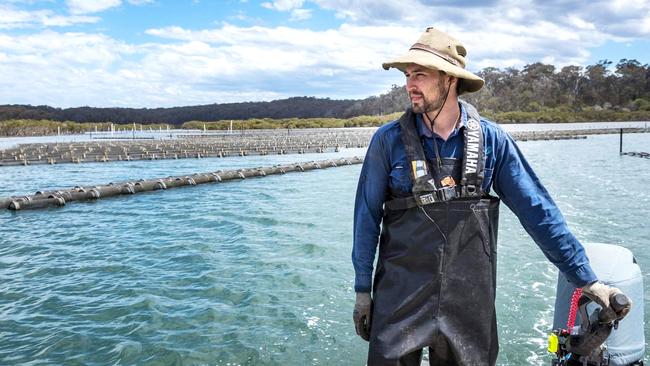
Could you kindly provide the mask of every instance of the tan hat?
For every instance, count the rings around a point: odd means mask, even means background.
[[[417,64],[431,69],[443,71],[448,74],[459,78],[459,94],[478,91],[484,84],[484,80],[469,71],[465,70],[465,57],[467,52],[464,46],[457,40],[443,32],[429,26],[416,43],[411,47],[407,53],[393,60],[382,64],[383,68],[387,70],[393,67],[403,71],[410,64]]]

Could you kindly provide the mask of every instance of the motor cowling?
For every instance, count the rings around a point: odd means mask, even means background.
[[[600,281],[610,286],[617,287],[632,300],[633,305],[626,317],[619,322],[617,327],[612,330],[604,344],[606,348],[604,364],[611,366],[627,366],[643,360],[645,348],[644,325],[644,294],[642,273],[631,251],[620,246],[607,244],[589,243],[584,246],[592,268]],[[560,273],[558,278],[553,326],[553,330],[566,329],[572,297],[575,287]],[[591,303],[587,308],[589,313],[597,309],[598,305]],[[577,317],[575,326],[580,326],[581,317]]]

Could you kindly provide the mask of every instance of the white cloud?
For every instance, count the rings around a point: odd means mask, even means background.
[[[120,0],[66,0],[69,9],[72,14],[80,14],[95,13],[99,12],[115,7],[120,6],[123,2]]]
[[[6,5],[0,5],[0,29],[13,29],[35,27],[67,26],[86,23],[94,23],[100,20],[95,16],[74,15],[65,16],[56,14],[50,10],[33,10],[35,11],[19,10]]]
[[[421,32],[428,26],[434,26],[453,35],[464,43],[468,50],[468,68],[476,71],[486,66],[505,67],[521,67],[529,63],[544,60],[552,60],[555,65],[584,64],[589,58],[588,50],[599,46],[608,40],[620,41],[631,38],[642,38],[650,35],[650,3],[646,1],[636,1],[627,8],[623,5],[628,3],[621,1],[611,3],[603,0],[586,3],[569,1],[553,2],[503,0],[479,2],[469,1],[460,2],[440,1],[432,5],[429,1],[403,0],[398,3],[391,0],[359,1],[331,0],[310,0],[319,6],[334,12],[341,18],[362,28],[369,26],[381,27],[389,25],[402,29],[405,24],[418,31],[400,41],[404,50],[415,41]],[[379,41],[374,46],[381,47]],[[612,20],[608,16],[617,18]]]
[[[47,31],[24,36],[0,36],[0,45],[5,55],[0,61],[0,84],[11,86],[0,91],[0,99],[5,103],[17,103],[48,104],[60,106],[97,105],[108,105],[107,100],[113,96],[129,94],[127,88],[115,83],[113,71],[123,61],[122,56],[128,56],[134,52],[133,47],[105,36],[79,33],[63,33]]]
[[[567,1],[501,0],[471,1],[446,1],[404,0],[397,2],[390,0],[357,1],[341,0],[308,0],[322,8],[333,11],[341,18],[358,25],[376,24],[393,25],[408,24],[422,28],[448,23],[455,23],[459,28],[467,30],[478,28],[482,31],[490,32],[494,24],[524,26],[530,23],[548,22],[572,30],[583,31],[589,29],[595,29],[611,38],[640,37],[650,37],[650,2],[646,0],[615,0]],[[543,39],[553,34],[539,34]]]
[[[136,5],[140,6],[141,5],[152,4],[156,1],[154,0],[127,0],[129,4]]]
[[[433,7],[422,4],[415,0],[402,0],[400,1],[386,0],[364,1],[334,0],[310,0],[322,8],[334,11],[337,17],[359,25],[370,24],[381,25],[379,24],[390,25],[408,24],[411,22],[419,23],[424,20],[429,21],[440,18],[434,13],[433,17],[427,16],[428,10],[424,14],[422,11]]]
[[[263,7],[280,11],[289,11],[301,8],[304,2],[303,0],[277,0],[270,2],[265,2],[260,5]]]
[[[253,61],[264,60],[259,65],[267,71],[288,69],[324,64],[347,70],[371,70],[380,67],[381,60],[386,58],[389,54],[404,51],[400,39],[406,34],[418,34],[410,28],[388,27],[360,27],[344,25],[337,29],[321,31],[285,27],[267,28],[258,26],[242,27],[226,24],[219,29],[198,31],[192,31],[177,27],[147,30],[146,33],[164,38],[192,42],[203,42],[214,46],[214,50],[223,51],[231,58],[234,65],[249,64]]]
[[[596,30],[596,29],[595,25],[591,22],[586,21],[580,17],[572,15],[567,16],[567,22],[572,25],[577,29],[584,30]]]
[[[569,64],[584,64],[590,57],[589,50],[611,40],[630,42],[650,36],[650,14],[647,2],[633,1],[628,9],[619,2],[596,1],[588,4],[568,2],[545,2],[505,0],[461,5],[444,0],[436,6],[426,5],[422,1],[404,0],[398,4],[392,0],[358,1],[330,0],[276,1],[263,3],[266,8],[289,13],[293,20],[306,19],[317,11],[311,7],[319,6],[332,11],[344,20],[342,25],[322,30],[311,30],[302,23],[298,26],[238,26],[224,22],[213,28],[195,29],[173,26],[144,30],[153,39],[148,43],[132,44],[101,34],[55,32],[41,29],[37,33],[17,32],[13,34],[1,30],[31,27],[48,27],[98,21],[97,17],[85,15],[118,6],[119,0],[93,2],[92,6],[76,0],[76,13],[65,17],[50,10],[26,11],[0,5],[0,83],[12,87],[0,89],[0,103],[50,104],[57,106],[141,106],[154,107],[273,99],[301,95],[310,95],[335,98],[360,98],[386,91],[391,84],[403,84],[403,76],[398,72],[381,70],[381,62],[405,52],[427,26],[434,26],[453,35],[464,43],[468,50],[468,68],[474,72],[486,67],[518,67],[539,61],[552,63],[558,67]],[[124,3],[148,4],[149,0],[124,0]],[[245,13],[234,13],[236,17],[245,18]]]
[[[306,20],[310,18],[312,14],[312,11],[307,9],[294,9],[291,11],[291,15],[290,20],[295,21]]]
[[[240,10],[238,10],[234,15],[228,16],[227,20],[233,20],[250,23],[262,23],[262,20],[259,18],[254,18],[247,15],[244,11]]]
[[[275,0],[277,1],[267,2],[261,3],[261,6],[268,9],[275,10],[283,12],[290,12],[291,15],[289,19],[291,21],[300,21],[309,19],[312,15],[312,10],[302,8],[304,0]]]
[[[0,36],[0,48],[3,52],[0,62],[0,84],[13,86],[0,90],[0,100],[4,103],[50,104],[57,106],[145,106],[152,107],[252,100],[265,100],[302,95],[342,98],[349,97],[363,97],[387,90],[390,85],[402,79],[400,74],[381,71],[380,63],[388,54],[402,49],[396,41],[401,30],[389,27],[378,29],[344,26],[336,30],[316,31],[283,27],[272,28],[254,27],[242,28],[226,24],[216,30],[192,31],[176,27],[148,31],[149,34],[167,38],[176,41],[132,45],[101,35],[47,31],[27,36]],[[380,37],[385,44],[375,50],[372,45]]]

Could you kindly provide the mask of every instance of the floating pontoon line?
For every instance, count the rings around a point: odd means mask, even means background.
[[[650,159],[650,153],[646,152],[622,152],[621,155],[636,157],[647,158],[645,159]]]
[[[298,171],[302,172],[310,170],[334,167],[342,165],[349,165],[362,163],[364,158],[353,157],[300,163],[234,170],[201,173],[185,176],[133,181],[88,187],[77,187],[65,190],[49,191],[39,191],[32,195],[0,198],[0,207],[15,210],[44,208],[58,206],[63,206],[67,203],[77,201],[91,200],[121,195],[126,195],[149,191],[164,190],[171,188],[208,183],[218,183],[226,181],[243,179]]]
[[[278,132],[274,134],[227,135],[198,138],[183,138],[171,140],[125,141],[98,141],[63,143],[40,143],[22,144],[14,148],[0,151],[0,166],[12,166],[46,164],[54,164],[148,160],[200,158],[214,157],[221,158],[235,156],[301,154],[310,153],[337,152],[344,148],[359,148],[367,146],[374,131],[365,129],[346,132],[323,132],[311,134],[299,134],[283,135]]]
[[[48,164],[84,163],[93,162],[100,163],[121,161],[202,158],[223,158],[233,156],[318,153],[333,151],[337,152],[344,148],[361,148],[367,146],[375,129],[353,129],[330,131],[292,131],[290,135],[280,131],[264,132],[249,131],[244,135],[223,135],[195,136],[191,138],[180,138],[172,140],[156,140],[140,141],[130,140],[77,142],[71,143],[40,143],[22,144],[17,147],[0,151],[0,166],[12,166]],[[585,129],[581,130],[551,131],[514,131],[510,134],[518,141],[576,139],[583,139],[592,134],[615,133],[619,129]],[[626,129],[627,132],[648,132],[647,128]]]

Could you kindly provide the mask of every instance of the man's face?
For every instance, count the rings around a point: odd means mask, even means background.
[[[412,104],[413,113],[425,113],[435,111],[442,107],[447,90],[446,87],[448,76],[440,71],[429,69],[415,64],[406,67],[404,72],[406,77],[406,89]]]

